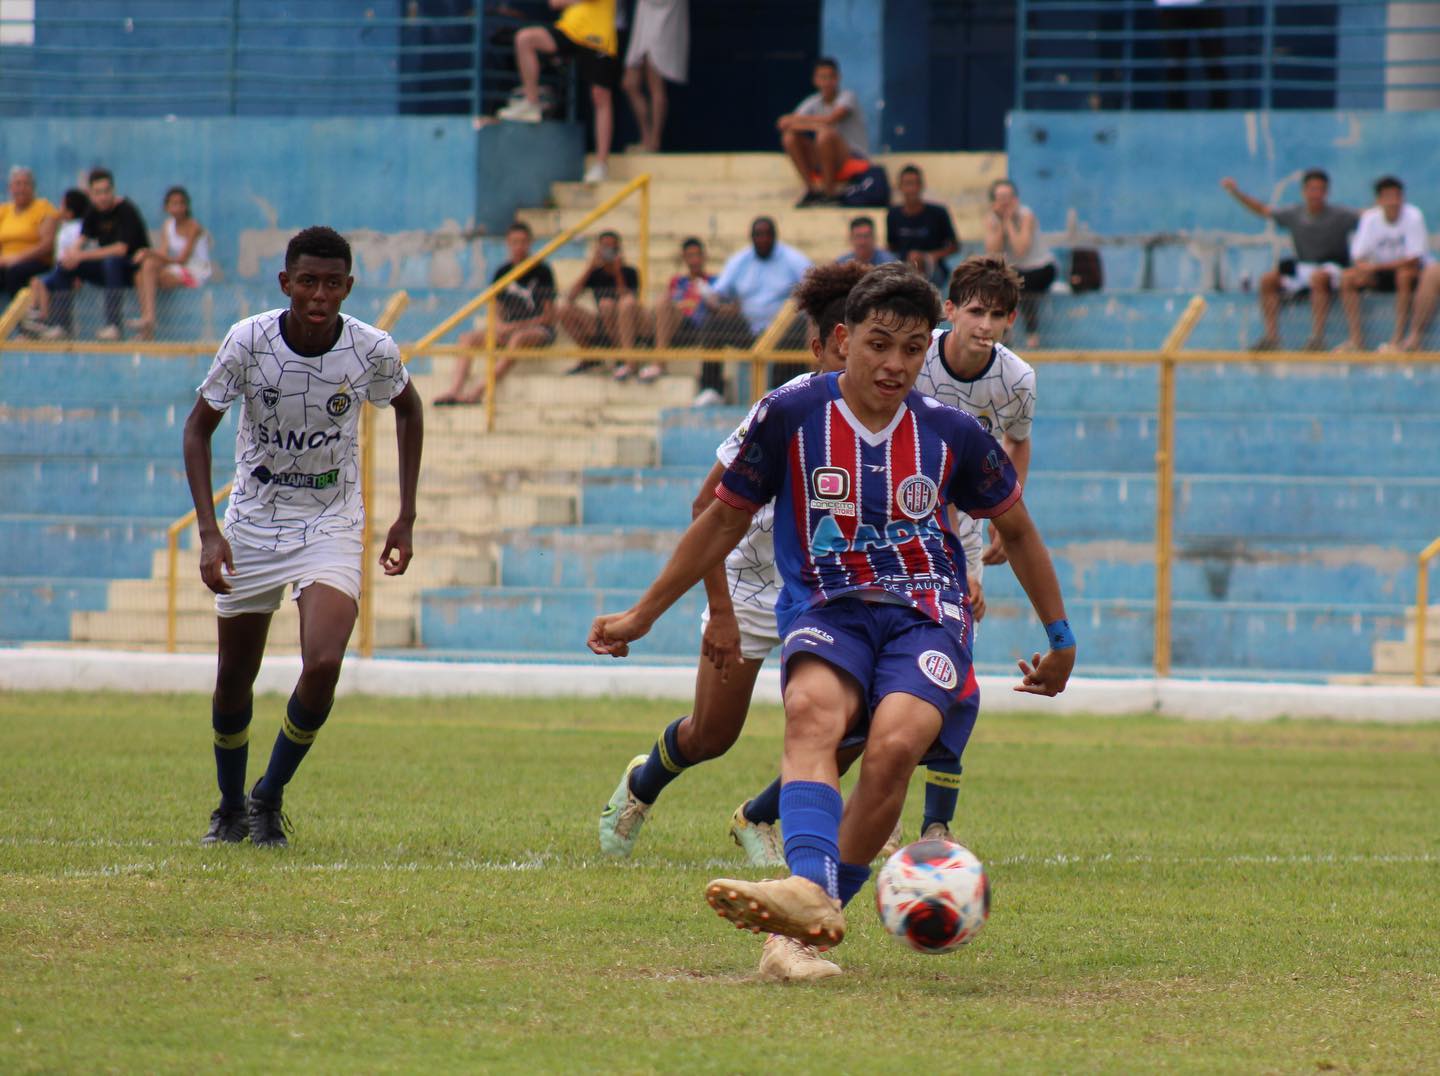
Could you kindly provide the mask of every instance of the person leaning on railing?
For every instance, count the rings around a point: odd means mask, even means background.
[[[54,238],[60,213],[47,199],[36,197],[34,173],[27,167],[17,165],[10,168],[9,179],[10,200],[0,205],[0,299],[6,303],[35,277],[47,271],[52,263]]]

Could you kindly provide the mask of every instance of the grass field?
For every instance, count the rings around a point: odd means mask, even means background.
[[[995,912],[977,943],[944,958],[913,955],[882,933],[869,885],[853,906],[838,979],[805,987],[754,982],[759,941],[720,922],[702,902],[709,877],[743,870],[724,833],[731,809],[770,778],[781,740],[779,712],[760,708],[731,756],[698,769],[668,790],[630,863],[598,860],[594,820],[623,767],[677,710],[645,702],[343,699],[287,797],[296,831],[288,852],[196,845],[214,801],[207,699],[79,694],[0,697],[0,1071],[609,1071],[824,1072],[1433,1071],[1440,1062],[1440,726],[1245,725],[1006,716],[983,718],[969,752],[958,833],[989,864]],[[284,700],[258,701],[250,768],[262,766]],[[917,782],[905,818],[913,834],[922,800]]]

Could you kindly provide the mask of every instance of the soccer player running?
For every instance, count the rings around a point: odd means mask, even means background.
[[[650,754],[633,757],[598,820],[601,851],[614,856],[629,856],[650,810],[665,787],[691,766],[723,755],[735,743],[743,727],[760,667],[780,642],[774,607],[780,591],[772,538],[772,507],[768,504],[750,517],[748,529],[723,564],[717,563],[704,577],[708,606],[702,621],[702,657],[697,672],[693,711],[675,720],[662,732]],[[845,368],[834,331],[844,317],[846,297],[869,269],[868,265],[831,263],[808,269],[792,295],[811,325],[810,347],[820,374]],[[764,823],[751,824],[741,806],[733,814],[730,833],[752,864],[774,866],[785,863],[778,834],[771,823],[778,817],[778,801]],[[740,425],[716,448],[717,461],[705,478],[692,508],[699,517],[715,498],[715,490],[726,467],[734,463],[746,432],[761,404],[757,403]],[[804,382],[814,375],[806,372],[789,383]]]
[[[184,431],[184,457],[201,539],[200,577],[215,594],[218,619],[218,672],[211,710],[220,800],[201,843],[252,841],[255,845],[284,847],[289,820],[280,812],[284,790],[329,715],[345,649],[357,616],[364,516],[358,467],[357,430],[362,403],[395,407],[401,506],[379,559],[386,575],[401,575],[410,563],[423,432],[422,405],[390,335],[339,311],[354,284],[349,242],[329,227],[310,227],[291,237],[278,283],[291,305],[244,319],[232,327],[203,382]],[[244,790],[253,694],[272,616],[289,585],[299,608],[302,668],[264,774],[247,796]],[[222,531],[212,503],[211,438],[232,401],[243,403],[237,434],[235,479]]]
[[[845,934],[844,906],[869,877],[869,864],[898,820],[910,775],[937,738],[960,758],[977,714],[978,694],[970,659],[971,622],[959,543],[945,511],[946,502],[999,528],[1009,561],[1046,629],[1051,649],[1020,663],[1019,691],[1050,696],[1063,691],[1075,661],[1075,647],[1054,569],[1005,453],[975,418],[912,391],[941,310],[938,293],[906,266],[873,269],[851,292],[838,338],[847,369],[781,388],[765,399],[708,507],[686,532],[668,564],[632,609],[596,618],[588,638],[591,651],[619,656],[739,541],[758,507],[775,498],[775,555],[785,585],[775,611],[783,636],[783,693],[786,716],[781,813],[790,877],[756,882],[718,878],[707,885],[707,898],[718,913],[742,927],[790,938],[802,945],[836,945]],[[836,752],[847,730],[868,728],[866,756],[848,807],[839,794]],[[790,944],[767,939],[766,950]]]

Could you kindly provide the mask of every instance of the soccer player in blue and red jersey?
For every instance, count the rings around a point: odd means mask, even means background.
[[[844,904],[865,884],[871,861],[895,825],[916,763],[937,740],[960,757],[978,712],[978,690],[971,666],[971,622],[961,548],[944,511],[948,502],[975,518],[990,518],[1002,536],[1013,568],[1049,635],[1050,650],[1019,663],[1023,678],[1015,690],[1053,696],[1063,690],[1075,662],[1075,645],[1050,557],[1025,508],[1013,468],[999,445],[973,417],[912,391],[941,308],[935,288],[905,266],[874,269],[851,292],[839,338],[847,369],[775,391],[757,413],[734,462],[724,471],[714,502],[689,528],[665,568],[630,611],[597,617],[588,640],[592,652],[618,656],[737,543],[757,508],[774,498],[776,559],[785,585],[775,611],[784,639],[781,657],[786,725],[782,765],[781,816],[790,878],[754,882],[719,878],[707,885],[707,898],[719,914],[744,927],[822,947],[841,942],[845,931]],[[869,727],[865,759],[848,807],[839,796],[836,750],[848,730]]]

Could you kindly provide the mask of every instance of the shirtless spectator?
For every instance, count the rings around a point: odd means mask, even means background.
[[[792,113],[781,116],[777,122],[782,144],[807,190],[797,205],[838,204],[842,179],[841,171],[852,158],[867,159],[869,151],[866,128],[856,95],[851,90],[841,90],[838,63],[831,58],[820,58],[814,66],[813,82],[816,92],[805,98]]]
[[[647,312],[639,305],[639,278],[637,270],[624,263],[619,233],[607,230],[599,234],[585,273],[571,286],[559,311],[560,322],[572,338],[585,349],[619,346],[625,349],[634,349],[638,332],[649,329]],[[576,363],[567,373],[576,374],[599,366],[601,361],[587,358]],[[630,363],[622,361],[613,372],[616,380],[625,380],[635,371]],[[586,290],[590,291],[595,304],[593,311],[581,306],[578,300]]]
[[[152,340],[155,328],[156,289],[199,288],[210,278],[212,272],[209,234],[192,214],[190,196],[184,187],[176,186],[167,190],[164,201],[165,218],[162,225],[162,249],[148,248],[138,251],[135,257],[137,267],[136,288],[142,317],[129,325],[141,340]]]
[[[1282,298],[1309,294],[1311,307],[1311,331],[1304,348],[1317,351],[1323,347],[1326,321],[1333,296],[1340,285],[1342,273],[1349,264],[1349,238],[1359,220],[1355,210],[1328,203],[1329,176],[1319,168],[1305,171],[1301,184],[1302,204],[1273,209],[1240,190],[1234,178],[1224,177],[1220,185],[1250,212],[1271,220],[1291,233],[1295,255],[1261,277],[1259,298],[1264,322],[1263,336],[1252,346],[1253,350],[1274,350],[1280,347],[1278,321]]]
[[[1336,350],[1363,350],[1365,346],[1360,292],[1368,289],[1395,294],[1395,321],[1390,340],[1379,350],[1398,350],[1411,340],[1417,340],[1424,327],[1418,315],[1410,335],[1405,334],[1416,289],[1423,275],[1434,273],[1434,259],[1428,250],[1428,233],[1421,209],[1405,203],[1403,183],[1393,176],[1384,176],[1375,183],[1376,204],[1362,212],[1350,248],[1351,265],[1341,276],[1341,294],[1348,327],[1348,339]]]
[[[495,338],[497,346],[519,348],[548,346],[554,339],[556,287],[552,269],[542,260],[504,288],[494,303],[496,317]],[[435,405],[475,404],[483,401],[486,389],[483,381],[469,391],[464,390],[472,367],[474,353],[486,347],[487,328],[483,317],[476,317],[473,328],[460,336],[459,345],[472,351],[458,360],[454,377],[448,389],[434,400]],[[506,234],[508,261],[493,273],[492,285],[530,257],[533,234],[529,224],[517,220],[510,225]],[[496,364],[496,384],[509,370],[516,360],[502,357]]]
[[[9,180],[10,200],[0,205],[0,306],[5,305],[35,277],[46,272],[51,267],[58,213],[54,205],[43,198],[36,197],[34,173],[27,167],[16,165],[10,169]]]

